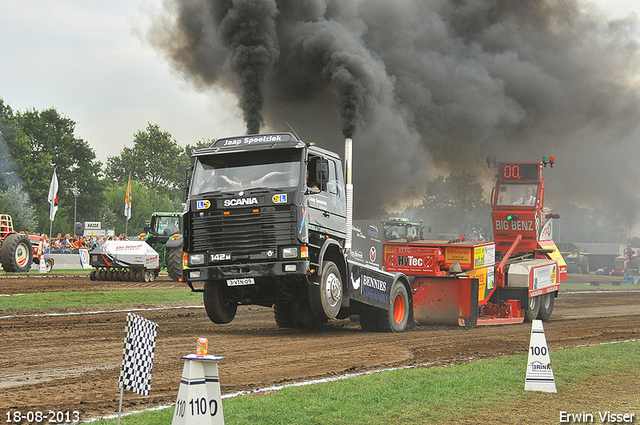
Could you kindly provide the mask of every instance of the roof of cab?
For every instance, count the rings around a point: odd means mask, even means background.
[[[311,150],[323,155],[335,157],[339,159],[338,155],[332,152],[316,146],[313,144],[307,144],[291,133],[284,132],[282,133],[276,133],[249,135],[218,139],[209,148],[202,148],[195,151],[191,156],[204,156],[214,154],[237,152],[255,150],[296,148],[301,149],[308,146]]]

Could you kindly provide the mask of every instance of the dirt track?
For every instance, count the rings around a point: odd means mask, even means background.
[[[136,410],[175,402],[183,366],[181,356],[194,352],[197,337],[209,337],[209,353],[226,357],[220,364],[220,381],[223,394],[266,387],[272,385],[396,366],[429,364],[435,365],[524,352],[529,348],[530,324],[483,327],[472,329],[423,327],[401,334],[365,333],[352,321],[334,321],[317,331],[281,329],[276,326],[271,309],[242,306],[232,324],[222,326],[211,324],[201,306],[182,306],[165,310],[141,310],[136,313],[159,324],[150,397],[142,397],[125,391],[123,410]],[[119,397],[118,379],[121,362],[126,311],[98,312],[84,311],[80,314],[40,315],[22,313],[18,316],[3,310],[0,296],[0,414],[3,422],[9,410],[45,410],[80,411],[82,419],[117,413]],[[608,293],[563,292],[557,299],[552,320],[544,325],[550,350],[594,343],[637,339],[640,331],[640,291]],[[91,282],[87,276],[65,277],[35,275],[27,278],[0,278],[0,295],[53,291],[99,291],[126,289],[166,289],[183,287],[161,275],[154,283]],[[589,279],[583,276],[570,275],[570,282]],[[591,276],[592,281],[606,278]],[[133,306],[142,309],[155,306]]]

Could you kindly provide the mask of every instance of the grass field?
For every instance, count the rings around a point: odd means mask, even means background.
[[[0,297],[0,311],[11,312],[23,311],[70,310],[82,308],[108,307],[154,305],[168,305],[189,303],[196,305],[202,304],[202,294],[189,291],[184,289],[150,290],[132,290],[87,292],[50,292],[22,294]]]
[[[551,357],[558,393],[524,392],[527,358],[525,354],[446,367],[408,369],[391,371],[332,382],[289,388],[266,394],[242,396],[223,400],[223,415],[226,424],[305,424],[475,424],[544,424],[575,423],[579,421],[561,421],[575,415],[589,419],[591,414],[594,423],[602,423],[599,417],[607,412],[633,419],[633,423],[640,423],[640,341],[627,342],[563,350],[551,353]],[[160,411],[138,413],[122,418],[121,424],[132,425],[170,424],[175,410],[171,407]],[[101,425],[115,424],[117,419],[101,419],[94,423]]]

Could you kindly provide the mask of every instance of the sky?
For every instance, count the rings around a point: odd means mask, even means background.
[[[124,146],[132,147],[135,133],[146,128],[148,123],[158,124],[162,130],[167,131],[183,146],[223,135],[243,133],[244,125],[234,97],[224,92],[199,92],[183,81],[143,38],[151,15],[160,5],[160,1],[134,0],[3,0],[0,14],[0,97],[15,110],[55,108],[58,112],[76,122],[76,136],[87,141],[96,153],[98,159],[104,163],[108,156],[118,156]]]
[[[201,91],[185,81],[145,39],[152,18],[161,6],[161,0],[3,0],[0,17],[0,97],[15,110],[56,108],[58,112],[76,122],[76,136],[86,140],[96,153],[98,160],[105,162],[108,156],[118,156],[124,146],[131,146],[136,132],[145,129],[148,123],[158,124],[160,128],[171,133],[180,145],[194,144],[203,139],[217,138],[244,133],[245,127],[235,96],[221,89]],[[595,3],[612,17],[623,17],[640,9],[640,0],[601,0]]]

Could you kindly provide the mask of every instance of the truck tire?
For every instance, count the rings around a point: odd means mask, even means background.
[[[341,307],[344,294],[341,276],[338,267],[332,261],[326,261],[323,266],[319,284],[312,284],[309,289],[309,298],[311,307],[316,316],[321,318],[334,319],[338,314]]]
[[[543,321],[547,321],[551,317],[554,307],[555,293],[548,293],[540,296],[540,307],[537,318]]]
[[[363,331],[368,332],[379,332],[378,313],[379,313],[376,309],[372,308],[365,308],[360,311],[359,316],[360,324]]]
[[[166,264],[167,272],[170,278],[175,281],[178,281],[178,279],[182,278],[182,272],[183,268],[182,261],[182,248],[167,248],[166,259]]]
[[[295,322],[293,316],[293,307],[291,303],[278,303],[274,305],[274,317],[277,325],[281,328],[295,328]]]
[[[236,314],[238,305],[236,301],[233,300],[225,294],[225,290],[226,286],[224,281],[206,281],[204,287],[203,299],[206,312],[212,322],[218,324],[223,324],[230,323],[234,318]]]
[[[0,250],[0,261],[5,272],[26,272],[30,270],[33,260],[33,248],[27,236],[22,234],[13,233],[7,236],[2,243]]]
[[[401,281],[396,281],[393,285],[390,294],[390,307],[388,311],[381,310],[379,327],[380,326],[380,331],[397,333],[405,331],[409,323],[410,311],[410,305],[408,293],[405,285]]]
[[[525,314],[525,321],[530,322],[538,317],[539,312],[541,303],[540,296],[530,297],[529,296],[527,308]]]
[[[292,304],[292,319],[295,327],[302,329],[314,329],[319,328],[324,320],[315,314],[308,299],[303,299]]]

